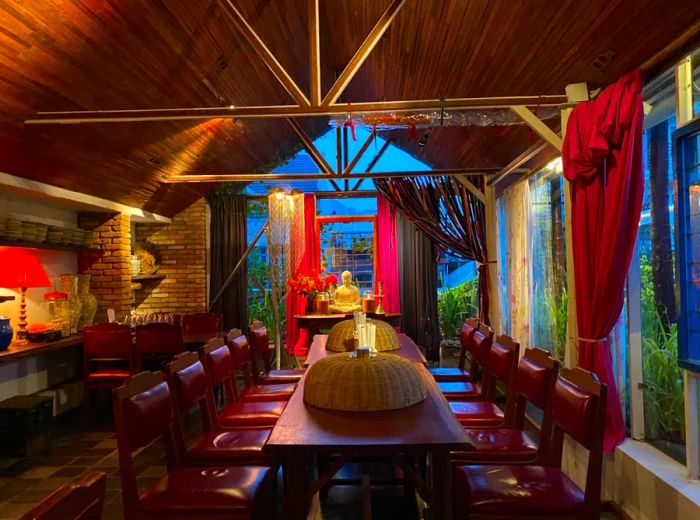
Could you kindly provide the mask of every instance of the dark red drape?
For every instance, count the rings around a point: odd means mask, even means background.
[[[308,329],[298,329],[294,315],[304,314],[307,303],[307,298],[289,289],[287,293],[286,306],[286,343],[288,353],[300,356],[305,356],[311,343],[311,339]],[[316,271],[320,268],[320,252],[315,229],[316,207],[316,198],[314,194],[304,194],[304,218],[303,222],[304,230],[304,253],[299,265],[295,267],[293,273]],[[300,236],[293,229],[292,236]]]
[[[578,104],[569,118],[562,154],[565,176],[571,183],[573,248],[578,336],[578,361],[580,366],[593,371],[609,387],[604,449],[607,454],[625,438],[625,426],[619,396],[616,386],[608,337],[618,319],[623,306],[625,280],[633,252],[641,212],[644,183],[642,156],[643,111],[642,106],[642,72],[638,70],[624,76],[603,91],[595,100]]]

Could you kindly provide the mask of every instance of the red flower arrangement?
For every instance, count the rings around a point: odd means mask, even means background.
[[[333,274],[325,275],[325,269],[318,270],[320,271],[299,272],[292,278],[287,281],[288,286],[299,294],[304,296],[313,295],[319,292],[323,292],[337,285],[338,281],[337,277]]]

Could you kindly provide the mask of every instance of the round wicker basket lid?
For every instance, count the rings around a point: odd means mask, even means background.
[[[355,348],[353,335],[354,331],[354,320],[350,319],[338,323],[331,328],[326,344],[326,350],[337,352],[352,352]],[[398,336],[393,327],[384,321],[372,319],[368,319],[366,323],[372,323],[377,327],[376,331],[375,346],[378,352],[397,350],[400,348]]]
[[[410,361],[395,355],[379,355],[367,358],[357,358],[347,354],[334,354],[321,359],[308,368],[304,383],[304,403],[320,408],[347,411],[379,411],[405,408],[423,401],[427,396],[426,388],[417,369]]]

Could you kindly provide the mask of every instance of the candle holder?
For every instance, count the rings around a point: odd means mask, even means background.
[[[383,283],[379,281],[379,294],[375,295],[377,302],[375,313],[376,314],[381,314],[381,315],[385,314],[385,310],[382,303],[383,297]]]

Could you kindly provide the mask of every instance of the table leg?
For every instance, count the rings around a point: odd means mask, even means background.
[[[452,473],[449,450],[434,450],[430,456],[430,480],[432,495],[432,501],[431,506],[433,514],[432,518],[436,520],[447,520],[452,518]]]
[[[286,460],[286,474],[283,509],[284,519],[297,520],[304,520],[307,516],[309,504],[306,499],[307,490],[306,481],[306,472],[307,468],[304,454],[296,450],[291,450],[287,453]]]

